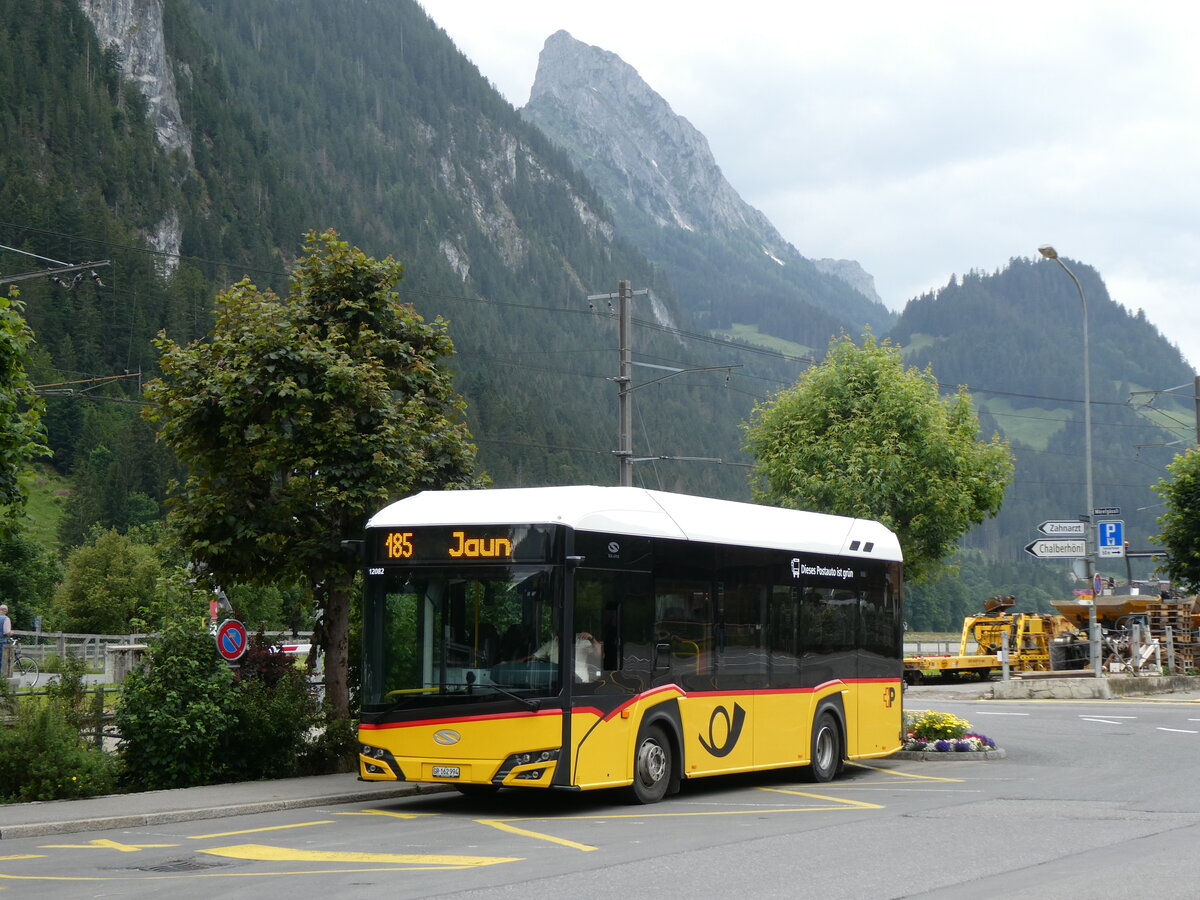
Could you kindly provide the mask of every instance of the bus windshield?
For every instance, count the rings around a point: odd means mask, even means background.
[[[363,674],[364,704],[373,706],[418,704],[422,698],[515,696],[519,697],[556,695],[560,687],[559,643],[555,638],[556,617],[553,613],[553,569],[542,566],[503,566],[495,567],[440,569],[421,567],[368,577],[365,594],[364,623],[368,637]]]

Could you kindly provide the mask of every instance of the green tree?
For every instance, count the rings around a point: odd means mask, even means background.
[[[326,660],[327,694],[338,718],[350,715],[347,672],[350,595],[358,564],[341,546],[343,541],[360,537],[368,515],[387,501],[420,490],[473,484],[474,449],[461,416],[464,406],[442,361],[454,351],[443,320],[427,323],[391,289],[404,271],[391,257],[379,262],[328,233],[309,233],[286,299],[258,289],[246,279],[218,295],[211,339],[182,346],[160,334],[163,376],[149,385],[150,417],[161,423],[160,435],[175,451],[188,473],[172,502],[169,521],[186,548],[217,580],[266,583],[302,577],[311,588],[320,617],[317,632]]]
[[[27,480],[31,474],[30,464],[35,459],[49,454],[41,418],[43,404],[28,379],[26,367],[34,337],[22,314],[23,306],[17,298],[19,292],[11,287],[8,296],[0,296],[0,424],[0,489],[0,535],[11,535],[17,526],[27,498]]]
[[[1193,448],[1177,456],[1167,468],[1171,479],[1160,479],[1154,488],[1166,503],[1166,512],[1156,520],[1162,532],[1150,540],[1166,548],[1166,569],[1171,579],[1180,588],[1190,593],[1200,590],[1200,448]]]
[[[66,559],[66,575],[56,594],[55,609],[62,630],[87,633],[120,634],[130,632],[133,618],[146,619],[149,610],[157,608],[158,581],[164,570],[155,548],[138,540],[137,535],[124,535],[113,529],[93,532],[92,541],[71,550]]]
[[[45,615],[51,610],[56,587],[62,575],[62,569],[56,554],[23,530],[0,539],[0,598],[9,605],[14,628],[33,630],[35,616]]]
[[[757,405],[744,427],[748,449],[756,459],[752,487],[757,502],[879,520],[898,534],[910,579],[918,581],[936,573],[963,533],[999,510],[1013,467],[1007,443],[995,435],[989,443],[978,441],[978,421],[965,388],[943,400],[931,370],[905,369],[899,348],[886,341],[879,343],[868,332],[860,348],[844,335],[832,342],[826,360],[806,372],[794,387],[784,390],[771,401]]]

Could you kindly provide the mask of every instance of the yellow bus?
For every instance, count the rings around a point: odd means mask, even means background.
[[[470,795],[510,787],[582,790],[623,787],[636,802],[656,802],[690,778],[798,766],[810,780],[829,781],[851,760],[889,755],[902,743],[902,666],[901,551],[895,534],[876,522],[625,487],[571,486],[421,493],[387,506],[367,523],[359,778],[447,783]]]

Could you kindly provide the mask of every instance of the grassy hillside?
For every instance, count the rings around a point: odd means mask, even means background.
[[[63,514],[65,502],[69,492],[69,480],[47,466],[42,466],[30,491],[29,502],[26,511],[28,517],[27,530],[32,538],[47,547],[57,547],[57,532],[58,524]]]

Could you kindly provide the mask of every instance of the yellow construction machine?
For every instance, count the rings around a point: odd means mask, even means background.
[[[1019,673],[1081,668],[1087,665],[1087,641],[1065,616],[1008,612],[1015,602],[1015,597],[990,597],[985,603],[983,613],[965,617],[958,655],[912,656],[904,659],[904,679],[909,684],[920,683],[929,672],[950,679],[971,674],[986,681],[994,670],[1003,668],[1002,651],[1007,647],[1010,672]]]

